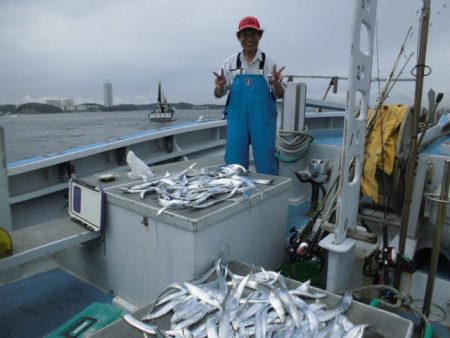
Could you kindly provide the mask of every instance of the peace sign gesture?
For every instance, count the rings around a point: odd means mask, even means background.
[[[226,78],[225,77],[223,68],[222,67],[220,74],[213,72],[216,78],[215,81],[214,95],[219,98],[220,97],[222,97],[225,93]]]
[[[283,79],[282,72],[285,68],[285,67],[280,68],[277,72],[276,65],[274,65],[272,70],[271,79],[271,84],[280,83],[281,83],[282,79]]]
[[[284,67],[280,68],[277,72],[276,65],[274,65],[272,71],[271,77],[270,79],[270,83],[272,87],[273,92],[277,98],[280,98],[284,96],[284,88],[282,85],[282,81],[283,77],[281,73],[286,68]]]
[[[221,72],[220,74],[219,74],[215,72],[212,73],[216,76],[215,82],[216,86],[224,86],[226,83],[226,79],[224,75],[224,71],[222,67]]]

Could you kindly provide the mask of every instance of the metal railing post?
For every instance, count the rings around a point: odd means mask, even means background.
[[[11,211],[9,199],[9,189],[7,169],[6,150],[5,139],[4,134],[4,130],[2,125],[0,125],[0,227],[1,227],[9,231],[13,230],[12,223]]]

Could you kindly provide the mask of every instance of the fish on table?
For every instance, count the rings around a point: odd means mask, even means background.
[[[164,176],[149,182],[140,183],[127,188],[120,188],[124,194],[139,194],[142,199],[150,195],[157,194],[157,199],[161,208],[158,212],[158,215],[167,209],[182,209],[186,208],[199,209],[206,208],[223,201],[231,199],[239,195],[239,199],[244,201],[249,199],[252,191],[257,189],[254,182],[246,176],[247,172],[244,167],[237,164],[233,164],[216,168],[217,169],[199,170],[194,169],[195,163],[179,173],[173,174],[168,173]],[[266,182],[258,181],[264,184],[271,184]]]

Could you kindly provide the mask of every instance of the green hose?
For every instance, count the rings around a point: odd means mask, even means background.
[[[369,304],[369,306],[373,307],[377,307],[379,303],[379,299],[378,299],[375,298],[371,300]]]
[[[425,327],[423,334],[423,338],[432,338],[433,330],[433,329],[431,324],[427,324]]]

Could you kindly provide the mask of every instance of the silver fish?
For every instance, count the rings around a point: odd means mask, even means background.
[[[153,320],[163,315],[170,316],[171,328],[164,331],[157,327],[132,318],[128,318],[134,325],[141,327],[141,331],[163,337],[190,337],[194,338],[213,337],[310,337],[317,338],[332,337],[359,338],[364,330],[364,324],[354,326],[343,314],[352,303],[352,297],[350,293],[345,294],[335,307],[329,308],[324,304],[319,303],[318,299],[324,296],[319,292],[309,290],[309,282],[302,284],[294,290],[289,289],[285,280],[280,274],[272,271],[261,271],[242,276],[233,273],[216,261],[214,265],[193,281],[169,284],[155,301],[155,306],[141,320]],[[311,304],[306,303],[301,297],[317,299]]]
[[[352,294],[348,292],[344,294],[344,295],[336,306],[335,308],[328,310],[323,310],[316,313],[317,319],[321,322],[327,321],[331,319],[335,318],[340,314],[346,311],[350,306],[352,302]]]
[[[171,311],[179,304],[185,301],[185,297],[178,297],[166,303],[157,310],[155,312],[149,313],[142,318],[143,321],[151,320],[162,317]]]

